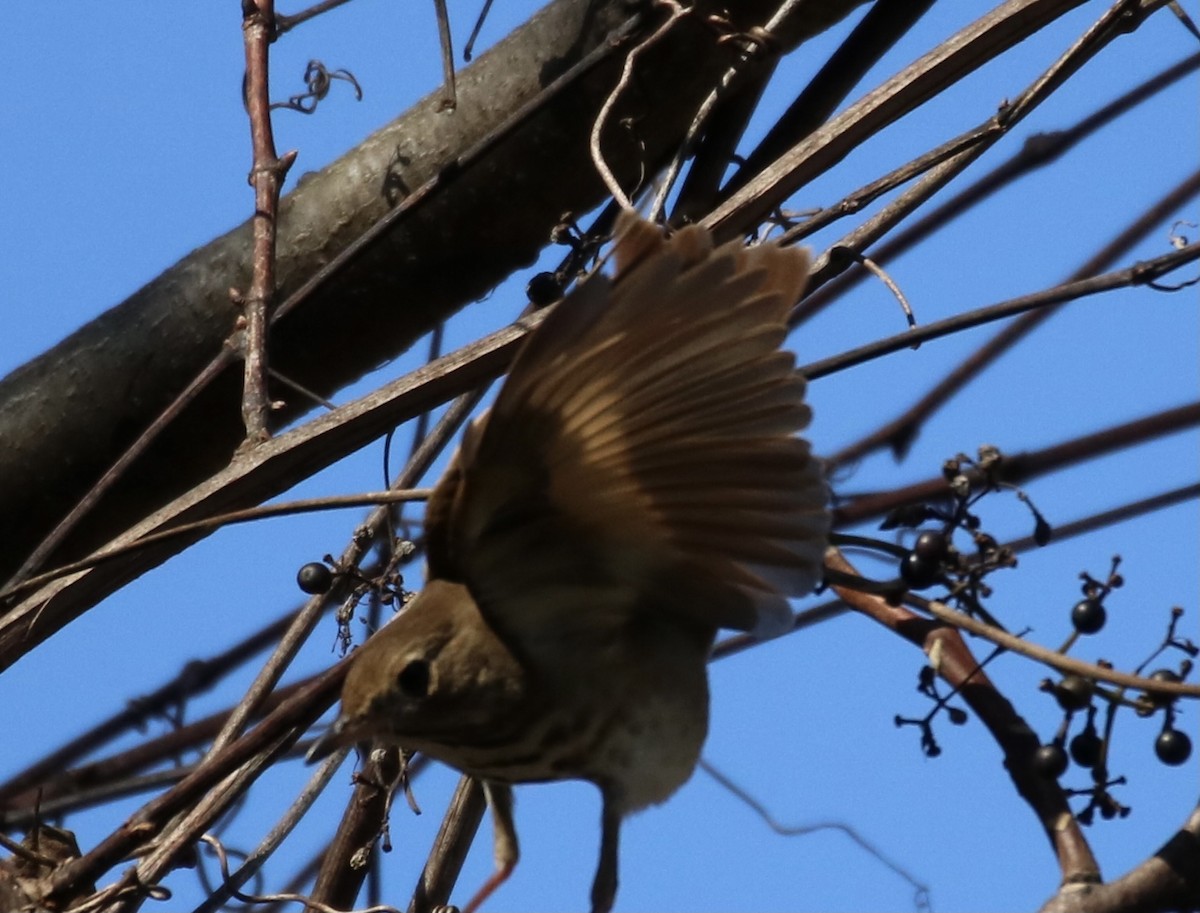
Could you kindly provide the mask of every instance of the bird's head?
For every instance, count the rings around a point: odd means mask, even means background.
[[[459,766],[453,748],[475,744],[483,738],[494,737],[507,720],[514,720],[526,705],[529,691],[527,672],[492,630],[464,586],[434,579],[408,605],[403,612],[372,636],[353,658],[344,683],[339,716],[307,754],[310,762],[348,745],[373,740],[417,750]]]

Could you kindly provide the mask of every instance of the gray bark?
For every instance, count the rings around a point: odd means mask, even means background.
[[[431,327],[533,260],[563,212],[584,212],[602,200],[604,191],[588,156],[587,136],[599,108],[615,84],[630,43],[614,48],[608,38],[635,12],[647,6],[611,0],[557,0],[459,75],[457,111],[439,114],[440,89],[324,170],[304,177],[281,204],[278,299],[282,301],[406,196],[434,180],[432,191],[394,223],[373,246],[272,327],[270,365],[310,389],[327,395],[401,352]],[[237,315],[228,290],[249,285],[249,224],[244,224],[193,252],[127,299],[0,382],[0,580],[9,575],[141,432],[221,349]],[[50,567],[83,555],[227,464],[241,440],[239,363],[230,366],[168,428],[48,561]],[[675,149],[701,99],[733,58],[734,46],[721,44],[701,9],[681,20],[639,59],[638,68],[609,124],[631,116],[632,131],[616,125],[604,134],[605,155],[628,189]],[[553,81],[589,54],[602,59],[531,113],[525,110]],[[737,27],[765,22],[776,1],[744,0],[736,6]],[[310,406],[293,392],[272,390],[289,404],[276,421],[288,421]],[[804,29],[796,28],[783,42],[794,45]]]

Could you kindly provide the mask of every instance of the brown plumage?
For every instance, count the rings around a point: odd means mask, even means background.
[[[373,738],[427,753],[483,781],[495,821],[497,874],[471,904],[476,907],[517,862],[510,784],[573,778],[594,782],[603,795],[601,856],[592,891],[593,911],[608,911],[616,895],[618,826],[625,814],[666,799],[691,776],[707,732],[706,662],[718,627],[778,634],[791,619],[786,596],[806,593],[818,582],[829,522],[824,481],[806,442],[795,436],[811,418],[792,356],[784,351],[785,318],[807,281],[808,257],[800,249],[732,242],[715,249],[703,228],[685,227],[668,240],[652,225],[628,214],[618,223],[615,280],[596,274],[560,303],[525,344],[490,412],[472,424],[427,507],[428,583],[406,608],[359,650],[344,684],[341,713],[317,751]]]

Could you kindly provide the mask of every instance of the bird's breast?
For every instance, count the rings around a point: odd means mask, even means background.
[[[485,738],[440,753],[444,760],[475,776],[508,783],[579,779],[595,782],[627,812],[664,801],[691,777],[707,733],[708,697],[705,655],[688,645],[673,649],[639,644],[611,650],[592,651],[562,666],[572,673],[565,677],[541,679],[533,698],[538,709],[528,714],[521,725],[497,727],[495,739]]]

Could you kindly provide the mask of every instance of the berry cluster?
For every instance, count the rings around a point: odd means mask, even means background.
[[[403,605],[412,595],[403,589],[403,576],[395,570],[386,570],[378,576],[369,576],[355,567],[348,567],[337,561],[330,555],[325,555],[322,562],[307,562],[298,570],[296,580],[301,591],[312,596],[322,596],[332,592],[336,584],[342,584],[345,597],[336,614],[339,628],[339,640],[343,650],[349,650],[352,641],[349,623],[358,604],[365,598],[370,598],[373,605]],[[392,561],[398,563],[407,562],[415,552],[413,544],[406,540],[396,540]]]
[[[1174,724],[1178,713],[1176,695],[1149,689],[1130,699],[1124,688],[1110,688],[1078,674],[1067,674],[1057,681],[1042,680],[1042,690],[1053,695],[1065,716],[1053,740],[1038,747],[1033,759],[1034,768],[1048,778],[1058,779],[1066,773],[1071,763],[1090,772],[1092,787],[1068,791],[1068,795],[1087,795],[1090,802],[1077,816],[1083,824],[1091,824],[1097,812],[1103,818],[1125,817],[1131,811],[1112,796],[1109,788],[1125,783],[1123,776],[1110,780],[1108,762],[1116,713],[1122,708],[1132,708],[1142,718],[1162,713],[1164,723],[1153,745],[1158,761],[1171,766],[1183,765],[1192,755],[1191,738]],[[1120,558],[1114,558],[1109,574],[1103,582],[1083,573],[1083,598],[1070,612],[1073,633],[1059,652],[1065,652],[1079,636],[1096,634],[1104,628],[1108,615],[1104,600],[1124,583],[1117,571]],[[1159,668],[1149,674],[1148,681],[1171,685],[1182,682],[1192,669],[1192,660],[1200,651],[1190,640],[1177,637],[1175,629],[1183,610],[1175,608],[1165,638],[1151,656],[1134,672],[1138,675],[1166,649],[1177,649],[1186,654],[1178,669]],[[1086,710],[1086,720],[1082,729],[1068,740],[1073,716]],[[1096,722],[1102,706],[1105,712],[1102,726]]]
[[[973,509],[982,496],[1001,489],[1013,490],[1034,516],[1033,543],[1044,546],[1053,530],[1024,493],[1002,482],[1002,455],[993,448],[981,448],[977,461],[960,454],[942,467],[951,495],[942,505],[909,505],[891,512],[882,524],[882,529],[909,529],[915,534],[909,547],[874,542],[874,548],[896,556],[899,577],[891,584],[875,583],[876,590],[898,605],[906,592],[938,586],[945,588],[943,600],[1003,631],[1003,627],[984,607],[993,592],[984,579],[991,572],[1016,565],[1015,552],[986,533]],[[1132,709],[1141,717],[1162,716],[1163,724],[1154,742],[1154,753],[1162,764],[1179,767],[1192,757],[1192,738],[1175,724],[1179,712],[1177,695],[1155,689],[1148,683],[1175,684],[1187,679],[1200,648],[1174,632],[1183,610],[1174,608],[1167,635],[1156,651],[1132,673],[1141,677],[1163,650],[1174,649],[1187,654],[1176,669],[1161,667],[1148,674],[1145,692],[1129,695],[1126,689],[1105,684],[1104,676],[1068,673],[1056,680],[1043,680],[1042,690],[1052,695],[1065,716],[1053,739],[1037,747],[1030,759],[1034,770],[1046,778],[1059,779],[1073,766],[1088,772],[1092,784],[1084,789],[1066,790],[1068,796],[1088,796],[1088,804],[1076,815],[1082,824],[1091,824],[1097,814],[1105,820],[1129,815],[1130,809],[1116,800],[1109,790],[1125,783],[1124,777],[1110,777],[1109,764],[1115,715],[1120,708]],[[1069,611],[1072,632],[1057,652],[1064,656],[1079,639],[1101,633],[1109,619],[1108,597],[1124,584],[1117,557],[1103,580],[1082,572],[1082,597]],[[931,758],[942,753],[933,732],[933,720],[941,713],[955,726],[966,722],[966,712],[947,703],[955,694],[939,694],[933,668],[923,668],[918,689],[935,704],[928,714],[919,718],[895,717],[896,726],[914,725],[920,729],[922,750]],[[954,539],[970,538],[975,553],[959,552]],[[1085,723],[1072,734],[1072,723],[1078,715]],[[856,539],[848,545],[871,546],[870,540]],[[1098,660],[1097,669],[1111,668],[1110,664]],[[980,667],[1002,652],[998,648]]]

